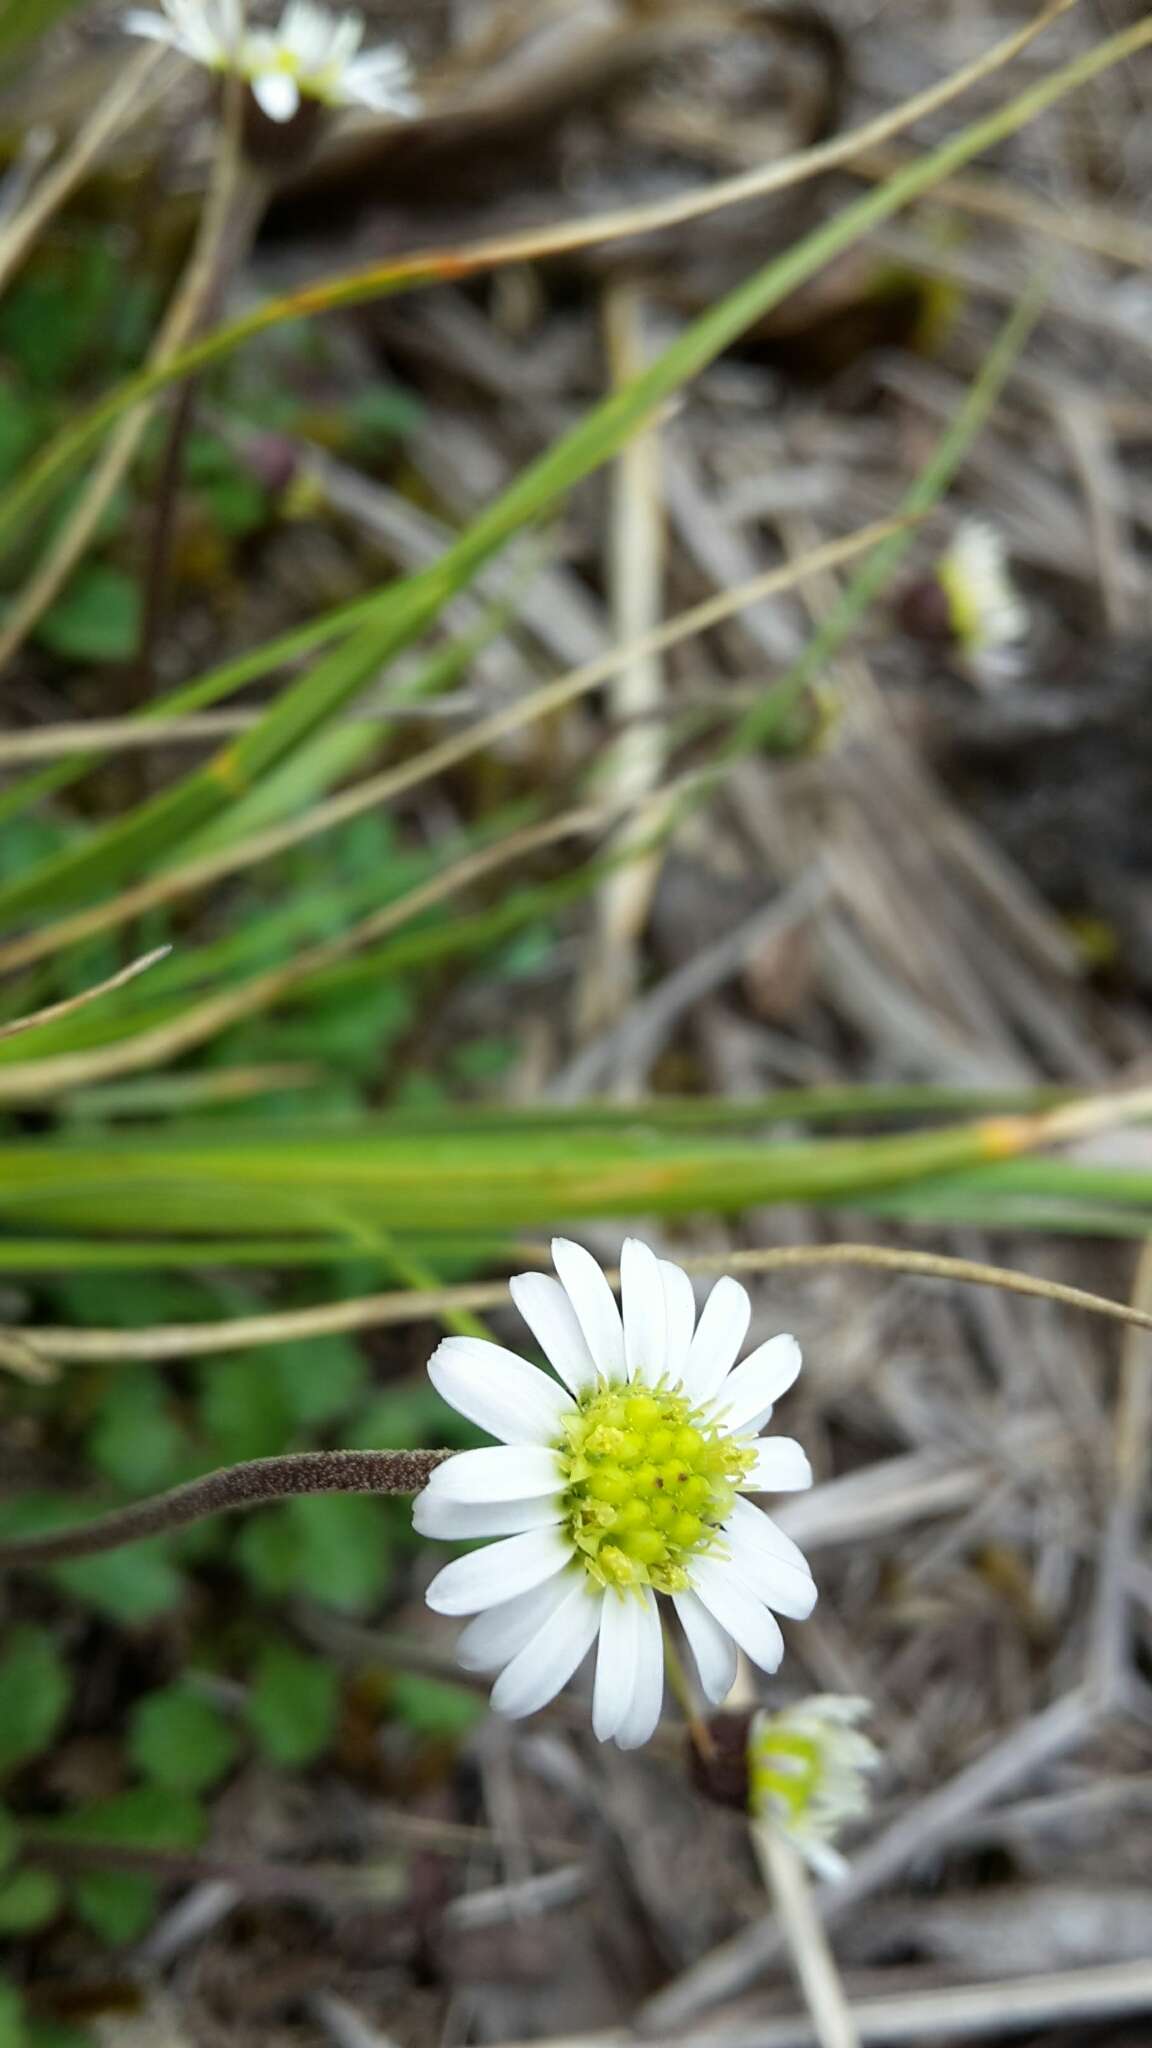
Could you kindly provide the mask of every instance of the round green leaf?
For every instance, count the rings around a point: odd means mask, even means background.
[[[216,1707],[186,1688],[175,1686],[153,1693],[138,1703],[132,1714],[128,1736],[129,1753],[143,1775],[180,1793],[204,1791],[224,1776],[234,1761],[239,1744],[236,1735]]]

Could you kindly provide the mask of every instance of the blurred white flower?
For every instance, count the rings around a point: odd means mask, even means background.
[[[330,105],[360,105],[376,112],[405,116],[418,110],[407,58],[395,44],[363,52],[364,21],[357,13],[333,14],[314,0],[289,0],[277,27],[245,30],[240,0],[162,0],[162,12],[136,11],[124,17],[127,31],[161,41],[206,68],[232,72],[244,79],[264,114],[274,122],[290,122],[306,99]]]
[[[657,1594],[671,1596],[710,1702],[723,1701],[736,1676],[737,1645],[766,1672],[778,1668],[784,1645],[774,1612],[802,1620],[812,1611],[817,1592],[802,1552],[744,1494],[796,1490],[811,1485],[809,1460],[793,1439],[757,1436],[801,1367],[795,1339],[778,1335],[735,1365],[752,1313],[747,1291],[730,1277],[717,1281],[698,1320],[690,1278],[637,1239],[626,1240],[621,1257],[622,1314],[599,1264],[581,1246],[558,1238],[552,1245],[557,1278],[530,1272],[510,1281],[515,1303],[559,1379],[492,1343],[469,1337],[446,1338],[429,1362],[429,1375],[443,1398],[500,1442],[458,1455],[437,1469],[413,1508],[417,1531],[442,1539],[501,1538],[445,1566],[428,1587],[428,1604],[440,1613],[473,1616],[456,1652],[465,1669],[499,1672],[491,1703],[510,1717],[533,1713],[555,1696],[598,1642],[592,1713],[594,1733],[627,1749],[646,1743],[658,1722],[663,1697],[664,1649]]]
[[[951,629],[962,651],[975,658],[999,655],[1026,637],[1029,623],[1028,611],[1012,582],[1002,537],[992,525],[976,519],[964,520],[951,542],[936,564],[935,576],[946,598]]]
[[[852,1696],[814,1695],[779,1713],[760,1712],[753,1718],[748,1738],[749,1800],[753,1818],[782,1832],[819,1877],[832,1881],[841,1880],[849,1868],[834,1843],[845,1822],[865,1815],[871,1802],[863,1778],[880,1763],[880,1751],[855,1725],[872,1711],[869,1700]]]

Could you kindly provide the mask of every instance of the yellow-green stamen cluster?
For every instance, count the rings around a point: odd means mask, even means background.
[[[822,1787],[826,1767],[823,1746],[817,1737],[788,1727],[784,1716],[778,1721],[765,1723],[759,1737],[749,1748],[749,1791],[752,1810],[758,1813],[775,1813],[794,1821],[806,1816]]]
[[[655,1388],[600,1383],[594,1391],[584,1396],[566,1424],[560,1445],[568,1534],[591,1576],[601,1585],[620,1587],[648,1585],[663,1593],[687,1588],[690,1557],[715,1547],[719,1527],[729,1513],[738,1485],[751,1469],[755,1452],[726,1437],[704,1411],[694,1408],[683,1394]]]

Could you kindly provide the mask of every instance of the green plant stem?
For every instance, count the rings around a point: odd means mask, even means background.
[[[0,1543],[0,1569],[50,1564],[99,1554],[212,1517],[305,1495],[345,1493],[408,1497],[421,1491],[434,1469],[454,1454],[448,1450],[334,1450],[291,1454],[248,1461],[203,1475],[161,1495],[113,1511],[84,1524]]]
[[[669,1686],[681,1709],[693,1745],[702,1762],[706,1763],[713,1757],[715,1749],[712,1736],[680,1653],[678,1644],[666,1620],[662,1618],[661,1623],[663,1640],[665,1671]]]

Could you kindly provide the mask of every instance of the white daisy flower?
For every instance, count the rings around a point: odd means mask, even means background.
[[[510,1281],[514,1301],[559,1379],[493,1343],[465,1336],[444,1340],[428,1365],[433,1384],[451,1405],[500,1441],[456,1456],[437,1469],[414,1507],[416,1530],[433,1538],[501,1538],[443,1567],[428,1589],[428,1604],[438,1613],[473,1616],[456,1650],[465,1669],[498,1672],[492,1706],[511,1717],[533,1713],[552,1699],[598,1642],[592,1713],[594,1733],[627,1749],[647,1742],[660,1718],[665,1651],[657,1595],[670,1595],[710,1702],[723,1702],[736,1676],[737,1647],[769,1673],[782,1661],[783,1639],[774,1613],[803,1620],[815,1605],[816,1589],[802,1552],[745,1494],[805,1489],[813,1475],[798,1442],[757,1436],[800,1369],[800,1348],[791,1336],[774,1337],[736,1365],[752,1314],[747,1291],[730,1277],[717,1281],[698,1320],[689,1276],[636,1239],[625,1241],[621,1261],[622,1314],[603,1271],[585,1248],[558,1238],[551,1249],[558,1278],[531,1272]]]
[[[814,1695],[778,1713],[761,1712],[754,1716],[748,1738],[749,1798],[753,1819],[780,1830],[820,1878],[835,1882],[844,1878],[849,1866],[834,1844],[844,1823],[867,1814],[870,1802],[863,1778],[880,1764],[880,1751],[855,1725],[872,1711],[870,1701],[854,1696]]]
[[[1012,582],[1002,537],[992,525],[976,519],[965,520],[959,527],[951,543],[936,565],[935,575],[947,601],[950,627],[963,652],[975,658],[994,656],[1022,640],[1028,632],[1029,613]]]
[[[208,68],[233,72],[245,80],[262,112],[275,123],[291,122],[306,99],[330,105],[359,105],[380,113],[408,116],[418,109],[406,56],[393,44],[365,53],[361,48],[365,24],[357,13],[334,15],[313,0],[288,0],[277,29],[244,30],[240,0],[162,0],[163,12],[133,12],[124,19],[128,31],[162,41]]]

